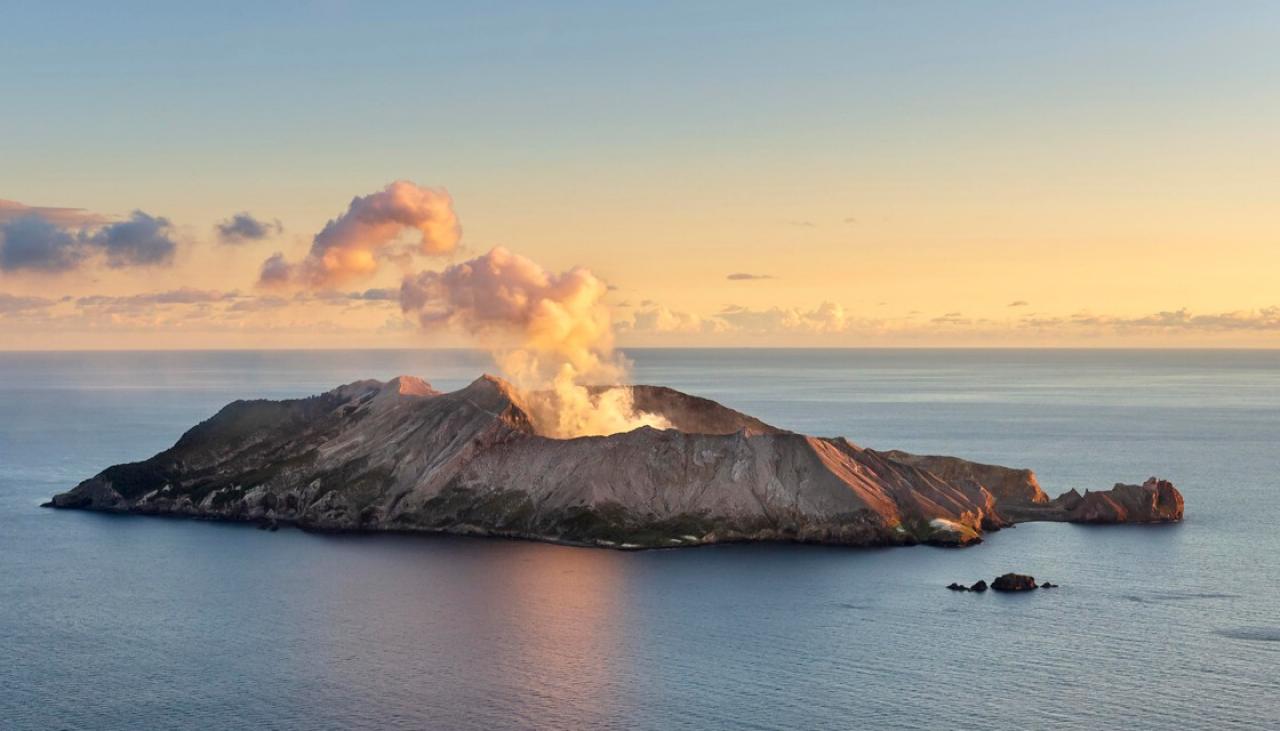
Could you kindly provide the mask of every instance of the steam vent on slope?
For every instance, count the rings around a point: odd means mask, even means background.
[[[359,381],[307,399],[236,401],[183,435],[173,447],[145,461],[110,467],[48,503],[51,507],[293,524],[315,530],[416,531],[499,536],[618,548],[679,547],[734,541],[783,541],[868,546],[931,544],[957,546],[980,542],[983,532],[1026,521],[1110,523],[1178,521],[1183,513],[1183,498],[1172,484],[1156,478],[1099,492],[1070,492],[1050,501],[1031,471],[969,462],[958,458],[864,449],[843,438],[819,438],[787,431],[708,400],[658,386],[586,387],[590,400],[621,398],[647,426],[606,436],[553,438],[535,427],[537,394],[522,394],[502,379],[485,375],[461,390],[443,394],[417,378],[402,376],[387,382]]]

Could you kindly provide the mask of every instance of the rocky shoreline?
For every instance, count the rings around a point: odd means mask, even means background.
[[[643,428],[606,437],[552,438],[536,432],[519,392],[500,379],[485,375],[462,390],[441,394],[419,379],[403,376],[389,382],[359,381],[304,400],[234,402],[183,435],[173,447],[145,461],[113,466],[49,501],[50,507],[293,525],[309,530],[422,532],[488,536],[620,549],[670,548],[732,542],[792,542],[864,546],[931,545],[962,546],[979,542],[984,532],[1023,522],[1133,523],[1178,521],[1182,518],[1183,499],[1171,483],[1153,478],[1140,485],[1117,485],[1108,491],[1069,492],[1051,501],[1029,470],[979,464],[955,458],[866,449],[841,438],[813,437],[780,429],[706,399],[659,387],[629,386],[636,409],[662,417],[672,429]]]

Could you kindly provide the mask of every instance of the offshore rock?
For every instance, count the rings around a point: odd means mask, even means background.
[[[236,401],[184,434],[174,446],[144,461],[113,466],[52,499],[53,507],[291,524],[314,530],[415,531],[503,536],[626,549],[687,546],[736,541],[782,541],[867,546],[929,544],[960,547],[981,541],[982,533],[1022,521],[1139,522],[1181,519],[1182,499],[1170,483],[1159,481],[1049,500],[1030,471],[978,464],[955,458],[874,451],[840,438],[814,437],[783,430],[708,400],[661,387],[629,386],[636,409],[664,417],[673,429],[644,428],[609,436],[556,439],[538,433],[524,408],[522,394],[502,380],[488,375],[457,391],[443,394],[419,379],[405,375],[387,382],[359,381],[307,399]]]
[[[1036,590],[1038,586],[1033,576],[1024,575],[1013,573],[1007,573],[994,579],[991,585],[991,589],[998,591],[1010,592]]]

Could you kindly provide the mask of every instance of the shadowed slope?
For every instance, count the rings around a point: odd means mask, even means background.
[[[637,409],[663,416],[675,429],[643,428],[611,436],[555,439],[536,434],[518,392],[503,380],[486,375],[458,392],[440,393],[414,377],[352,383],[316,397],[287,401],[237,401],[183,435],[173,447],[145,461],[112,467],[53,499],[51,506],[245,520],[279,520],[327,530],[417,530],[485,534],[620,547],[658,547],[747,540],[783,540],[858,545],[967,544],[1013,520],[1145,521],[1181,518],[1181,498],[1167,482],[1048,502],[1031,472],[958,460],[864,449],[844,439],[817,438],[785,431],[715,403],[666,388],[639,386],[631,388]]]

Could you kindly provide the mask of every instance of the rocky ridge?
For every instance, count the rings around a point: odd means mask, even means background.
[[[358,381],[306,399],[236,401],[184,434],[174,446],[145,461],[113,466],[48,502],[51,507],[295,524],[307,529],[418,531],[489,535],[621,548],[674,547],[732,541],[788,541],[868,546],[917,544],[964,545],[980,541],[983,532],[1034,519],[1099,523],[1176,521],[1182,518],[1182,497],[1170,483],[1153,478],[1142,485],[1119,485],[1106,492],[1069,493],[1050,501],[1029,470],[979,464],[955,458],[869,450],[842,438],[813,437],[781,429],[708,400],[660,387],[630,386],[637,409],[663,416],[673,429],[646,428],[609,436],[556,439],[537,434],[518,391],[502,380],[488,375],[457,391],[443,394],[419,379],[403,375],[388,382]]]

